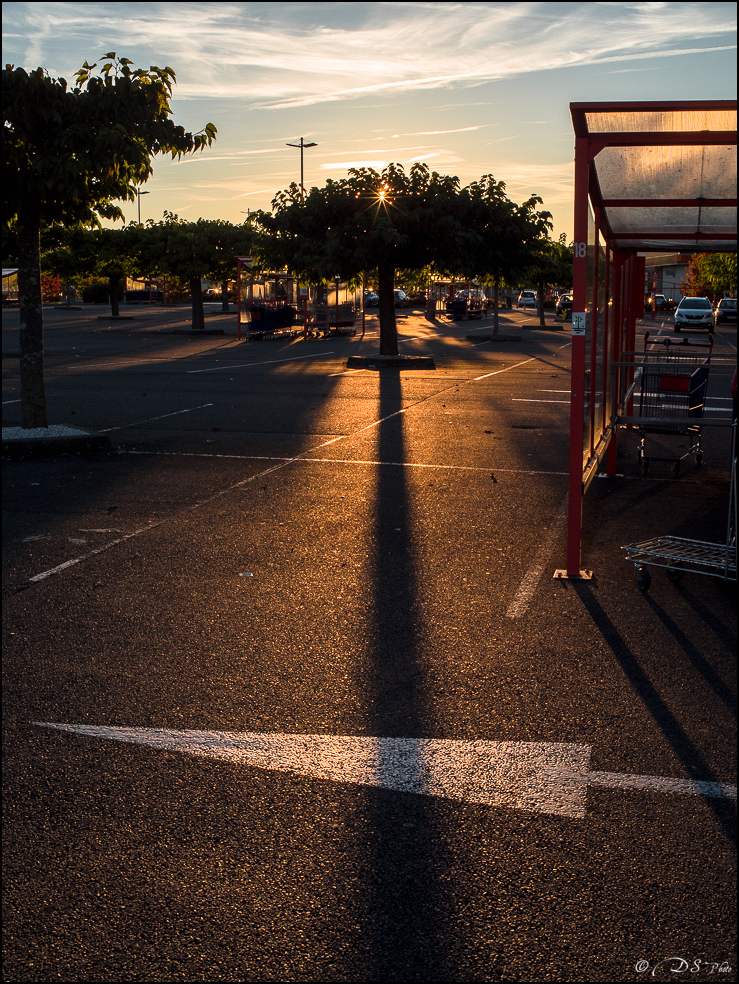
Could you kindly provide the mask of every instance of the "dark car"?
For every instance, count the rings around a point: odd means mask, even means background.
[[[397,308],[403,308],[412,306],[410,300],[406,294],[402,289],[396,289],[394,292],[394,306]]]
[[[365,290],[365,306],[366,308],[378,306],[379,302],[378,294],[374,291],[370,290]]]
[[[422,291],[415,291],[407,296],[412,307],[426,307],[427,299],[426,293]]]
[[[556,305],[555,314],[565,318],[571,315],[573,301],[571,293],[563,293],[558,299]]]
[[[723,322],[731,324],[736,324],[737,320],[737,298],[722,298],[718,303],[714,313],[715,323],[717,326]]]

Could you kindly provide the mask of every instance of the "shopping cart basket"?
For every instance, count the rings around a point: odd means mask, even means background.
[[[637,461],[641,475],[647,475],[651,461],[663,461],[673,464],[672,473],[675,478],[679,476],[681,463],[694,454],[697,467],[701,465],[703,456],[701,448],[701,426],[699,421],[703,417],[710,359],[710,348],[707,356],[698,351],[689,352],[685,346],[670,346],[660,342],[659,350],[647,338],[642,363],[636,369],[638,396],[638,417],[646,419],[644,424],[638,423],[640,438]],[[688,435],[692,438],[690,448],[677,456],[647,454],[646,434]],[[694,418],[696,423],[686,422]]]

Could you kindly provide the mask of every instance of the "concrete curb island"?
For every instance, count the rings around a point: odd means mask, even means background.
[[[102,434],[93,434],[79,428],[62,425],[55,425],[47,428],[25,429],[18,427],[2,428],[2,458],[7,459],[18,459],[32,457],[46,457],[63,454],[98,453],[113,451],[113,446],[109,436]]]

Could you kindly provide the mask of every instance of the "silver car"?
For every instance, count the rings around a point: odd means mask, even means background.
[[[710,300],[704,297],[684,297],[675,311],[674,318],[674,331],[679,332],[684,328],[695,328],[713,331],[714,327],[714,317],[713,310]]]
[[[522,307],[526,308],[527,306],[536,307],[537,301],[537,296],[535,291],[531,290],[524,290],[519,295],[517,303],[518,308]]]

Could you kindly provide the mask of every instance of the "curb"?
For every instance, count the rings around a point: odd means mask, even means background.
[[[63,454],[75,454],[109,452],[113,450],[112,442],[107,435],[82,435],[57,437],[4,440],[2,446],[2,459],[16,459],[32,457],[48,457]]]
[[[384,356],[380,355],[370,356],[361,356],[357,355],[349,357],[346,363],[347,367],[378,368],[429,369],[436,369],[433,357],[417,356]]]

